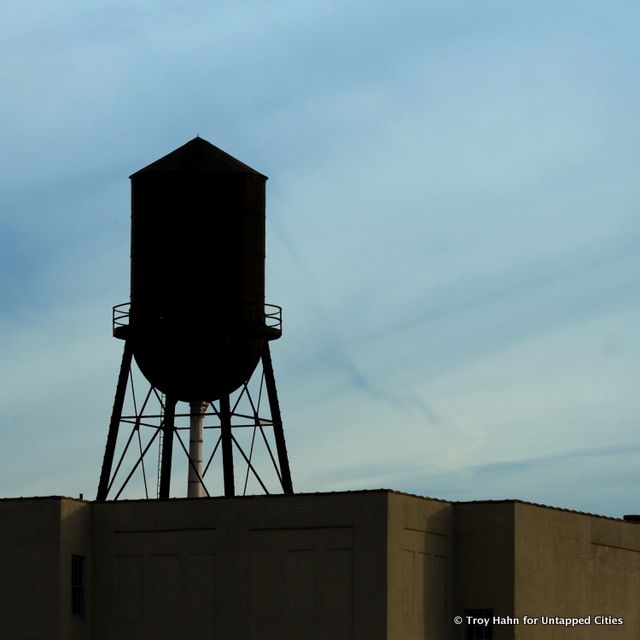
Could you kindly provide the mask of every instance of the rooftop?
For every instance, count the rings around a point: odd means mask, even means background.
[[[155,172],[180,171],[202,171],[218,173],[239,173],[253,175],[268,179],[265,176],[204,139],[198,136],[185,144],[147,166],[132,174],[130,178],[143,174]]]

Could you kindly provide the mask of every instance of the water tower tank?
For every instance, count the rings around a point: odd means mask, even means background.
[[[150,383],[174,399],[185,401],[212,401],[232,392],[248,379],[259,361],[264,341],[279,337],[280,331],[266,326],[264,308],[265,216],[265,193],[266,177],[199,137],[132,175],[131,302],[128,335],[137,364]]]

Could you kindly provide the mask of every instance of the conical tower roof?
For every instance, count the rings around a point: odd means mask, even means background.
[[[163,157],[148,165],[131,175],[130,178],[145,173],[175,171],[201,171],[227,173],[240,173],[256,175],[266,179],[268,178],[209,142],[198,136]]]

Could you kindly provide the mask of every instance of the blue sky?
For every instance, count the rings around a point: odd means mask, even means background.
[[[88,3],[79,1],[5,0],[0,9],[0,295],[0,496],[95,493],[122,346],[110,336],[110,307],[128,299],[129,174],[199,134],[268,176],[267,300],[284,306],[285,334],[272,348],[295,487],[301,491],[388,487],[448,499],[517,498],[611,515],[638,512],[639,400],[640,137],[637,27],[640,11],[636,2],[456,2],[154,1]]]

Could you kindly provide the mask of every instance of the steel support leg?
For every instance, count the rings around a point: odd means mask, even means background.
[[[221,439],[223,463],[224,489],[226,497],[233,497],[235,493],[233,456],[233,446],[231,428],[231,415],[229,395],[223,395],[220,399],[220,405]]]
[[[282,482],[282,488],[285,494],[293,494],[293,489],[284,433],[282,419],[280,411],[273,369],[270,353],[269,343],[265,342],[262,354],[262,364],[265,377],[265,381],[273,426],[281,478]]]
[[[120,423],[132,358],[132,348],[129,340],[125,340],[123,355],[116,390],[103,461],[96,500],[101,501],[106,500],[109,487],[113,461],[116,446]]]
[[[175,413],[176,401],[173,397],[167,395],[165,402],[164,422],[162,427],[163,431],[161,470],[159,494],[159,499],[168,499],[170,494],[170,489],[174,432]]]

